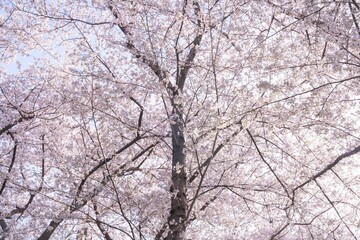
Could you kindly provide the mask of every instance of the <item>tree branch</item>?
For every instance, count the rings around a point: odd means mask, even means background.
[[[341,155],[336,158],[333,162],[328,165],[323,169],[317,173],[312,177],[307,180],[298,186],[293,189],[293,193],[300,188],[301,188],[312,181],[320,177],[328,171],[332,169],[334,167],[343,159],[351,156],[356,154],[360,152],[360,145],[359,145],[352,150]]]

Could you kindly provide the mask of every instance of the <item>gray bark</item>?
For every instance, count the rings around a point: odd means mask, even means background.
[[[53,234],[56,229],[60,224],[63,220],[61,219],[59,220],[52,220],[49,225],[38,239],[39,240],[45,240],[50,239],[51,235]]]
[[[185,147],[185,141],[183,132],[184,130],[184,125],[181,118],[182,106],[180,105],[176,105],[174,110],[177,117],[174,124],[172,126],[172,144],[173,148],[172,153],[172,185],[169,191],[172,193],[171,202],[171,207],[170,214],[168,218],[168,222],[169,230],[167,237],[164,239],[171,240],[179,240],[184,239],[186,228],[185,220],[188,208],[187,199],[187,186],[186,188],[187,178],[185,168],[186,164],[186,160],[184,151]]]

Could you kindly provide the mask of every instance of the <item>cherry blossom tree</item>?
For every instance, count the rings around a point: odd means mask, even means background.
[[[360,31],[359,27],[360,3],[355,0],[332,1],[244,0],[170,0],[160,1],[88,0],[5,0],[0,3],[0,68],[0,219],[1,239],[315,239],[357,239],[360,235],[360,141],[359,68]],[[8,71],[9,66],[17,66],[15,73]]]

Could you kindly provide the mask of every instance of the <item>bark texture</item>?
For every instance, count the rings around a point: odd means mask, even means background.
[[[186,228],[185,220],[188,208],[187,201],[187,194],[186,196],[187,189],[186,184],[187,180],[185,168],[186,164],[186,157],[184,151],[185,145],[185,141],[183,132],[184,128],[184,125],[181,118],[181,114],[182,106],[178,104],[175,108],[175,112],[177,117],[174,124],[172,126],[172,144],[173,148],[172,153],[172,185],[170,189],[172,194],[171,201],[171,207],[170,214],[168,218],[169,231],[167,237],[164,239],[171,240],[169,239],[178,240],[184,239]]]

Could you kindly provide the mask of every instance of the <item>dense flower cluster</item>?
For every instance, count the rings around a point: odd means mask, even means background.
[[[80,0],[5,0],[0,2],[0,140],[0,238],[13,239],[297,239],[355,239],[360,236],[360,181],[360,98],[359,76],[360,56],[359,2],[355,1],[217,0],[168,0],[164,1]]]

